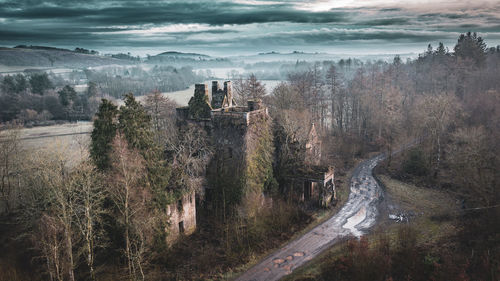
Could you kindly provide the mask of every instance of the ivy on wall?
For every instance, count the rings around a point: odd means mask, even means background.
[[[224,130],[236,130],[241,131],[244,144],[241,149],[242,157],[237,162],[232,165],[228,165],[223,162],[223,157],[216,158],[211,164],[211,174],[209,178],[210,183],[214,188],[214,200],[218,210],[225,214],[235,211],[235,208],[243,206],[245,214],[250,215],[255,212],[247,209],[258,205],[257,202],[251,202],[262,199],[262,193],[272,194],[277,192],[278,186],[273,174],[273,161],[274,147],[273,136],[270,119],[264,115],[257,118],[243,131],[239,130],[236,125],[231,125],[234,127],[224,126]]]

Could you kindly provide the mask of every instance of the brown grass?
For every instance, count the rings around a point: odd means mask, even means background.
[[[399,208],[406,211],[412,211],[418,215],[411,220],[410,224],[417,234],[417,241],[418,245],[427,245],[440,241],[444,238],[456,233],[455,218],[458,213],[457,206],[453,198],[450,194],[443,191],[434,189],[419,187],[401,182],[384,175],[377,176],[385,186],[387,194],[392,202],[398,204]],[[315,258],[308,264],[289,275],[283,280],[314,280],[321,272],[321,268],[328,264],[331,260],[341,256],[345,247],[345,243],[338,243],[326,251]],[[391,245],[395,241],[400,230],[401,224],[391,221],[386,218],[380,218],[381,220],[378,228],[374,229],[371,233],[365,236],[368,240],[371,247],[375,247],[381,237],[386,237],[390,239]]]

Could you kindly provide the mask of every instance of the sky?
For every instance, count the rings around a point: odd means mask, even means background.
[[[129,52],[135,55],[153,55],[166,51],[194,52],[217,56],[246,55],[272,51],[285,53],[295,51],[355,55],[422,53],[430,42],[435,46],[440,42],[452,49],[460,33],[476,30],[490,47],[500,45],[500,0],[453,1],[449,0],[322,0],[311,1],[291,0],[239,0],[235,1],[177,0],[166,1],[154,0],[52,0],[48,1],[30,0],[0,0],[0,46],[31,45],[42,45],[74,49],[80,47],[97,50],[103,53]]]

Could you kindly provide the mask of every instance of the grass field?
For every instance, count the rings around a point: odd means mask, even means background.
[[[384,175],[379,175],[378,177],[386,189],[386,203],[391,204],[399,211],[403,211],[406,213],[415,213],[414,217],[410,218],[409,224],[417,231],[417,240],[419,245],[423,245],[442,240],[446,237],[453,234],[456,230],[454,226],[454,219],[458,211],[458,206],[452,196],[445,192],[439,190],[420,187],[401,182]],[[283,280],[315,280],[315,277],[319,275],[322,267],[334,258],[342,255],[345,248],[343,243],[339,243],[334,246],[314,259],[308,264],[303,267],[298,269]],[[396,238],[399,230],[402,223],[398,223],[388,218],[384,211],[380,213],[385,217],[380,217],[378,226],[372,232],[366,236],[370,244],[375,245],[380,234],[384,234],[392,240]]]
[[[23,148],[28,151],[38,151],[57,152],[65,157],[69,163],[76,164],[84,157],[87,155],[88,146],[90,139],[90,133],[92,129],[92,122],[79,122],[77,123],[68,123],[59,125],[47,126],[43,126],[31,128],[26,128],[20,129],[19,135]]]

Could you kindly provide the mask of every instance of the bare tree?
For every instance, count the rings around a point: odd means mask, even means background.
[[[341,95],[340,89],[342,81],[342,77],[340,73],[336,69],[333,63],[329,68],[326,73],[326,77],[327,85],[330,91],[330,107],[331,125],[331,129],[333,133],[335,129],[335,126],[342,123],[343,105],[344,100]],[[339,109],[338,111],[336,110],[337,106]],[[337,123],[338,119],[341,121]]]
[[[448,127],[455,121],[455,117],[460,109],[460,106],[455,96],[451,94],[443,94],[439,95],[431,95],[423,96],[417,100],[413,113],[415,122],[418,123],[417,128],[419,128],[420,134],[429,136],[435,150],[434,154],[435,166],[435,175],[436,177],[440,167],[442,152],[442,145],[443,147],[442,139]]]
[[[97,226],[103,224],[102,216],[105,212],[103,204],[106,196],[102,183],[103,179],[102,175],[88,162],[82,162],[72,173],[67,183],[74,194],[68,203],[74,218],[75,232],[79,233],[80,237],[83,242],[83,247],[82,251],[86,257],[85,258],[91,280],[96,280],[96,272],[94,263],[95,259],[95,249],[100,246],[102,241],[98,238],[101,231]]]
[[[44,214],[40,219],[36,229],[38,233],[37,237],[33,237],[35,247],[40,250],[42,258],[45,260],[46,270],[51,281],[56,280],[61,281],[65,280],[64,275],[64,264],[65,248],[63,238],[62,240],[64,230],[55,217]]]
[[[267,93],[264,85],[258,80],[256,76],[252,73],[247,79],[243,80],[241,77],[234,82],[233,88],[237,104],[244,105],[248,100],[253,99],[262,99]]]
[[[133,224],[138,220],[134,220],[135,216],[142,212],[141,209],[145,208],[146,199],[149,195],[147,189],[141,186],[141,180],[145,171],[145,162],[142,156],[137,151],[130,149],[124,137],[118,134],[113,141],[112,166],[112,171],[109,175],[110,186],[109,191],[112,199],[119,213],[119,222],[123,224],[124,230],[125,250],[128,272],[130,280],[135,280],[140,276],[143,281],[146,278],[143,270],[142,257],[144,253],[143,249],[138,236],[137,225]]]
[[[37,153],[33,153],[30,159],[30,163],[26,163],[30,171],[24,175],[26,186],[24,201],[30,200],[32,202],[24,202],[23,210],[26,214],[27,219],[32,221],[37,227],[38,231],[35,231],[31,234],[34,241],[41,241],[38,248],[46,259],[49,275],[53,276],[57,279],[61,278],[73,281],[75,280],[74,269],[75,269],[74,248],[74,242],[75,236],[73,231],[74,219],[71,209],[72,199],[74,192],[71,185],[66,184],[69,172],[68,164],[64,156],[64,152],[60,151],[49,154],[43,151]]]
[[[155,136],[155,140],[158,144],[163,146],[167,143],[172,141],[171,139],[175,137],[176,126],[175,125],[175,108],[178,106],[175,102],[164,96],[160,92],[156,91],[146,97],[144,107],[151,117],[153,127]]]
[[[15,204],[16,200],[13,195],[19,188],[19,174],[22,166],[21,155],[21,149],[19,137],[20,133],[19,128],[15,126],[11,126],[6,130],[0,131],[0,175],[1,179],[0,186],[0,200],[5,206],[5,212],[9,213],[13,204]],[[0,214],[2,211],[0,208]]]
[[[478,127],[460,128],[451,135],[451,140],[447,146],[446,151],[448,152],[446,161],[451,168],[452,175],[464,188],[464,197],[473,202],[477,202],[481,206],[489,207],[494,201],[498,191],[495,187],[495,166],[498,162],[498,156],[495,152],[496,143],[482,126]]]
[[[192,190],[201,191],[201,185],[208,163],[210,160],[213,153],[213,149],[208,140],[208,137],[204,129],[191,123],[182,128],[180,132],[172,142],[167,143],[167,150],[171,152],[171,155],[173,166],[179,168],[183,175],[182,177],[185,185]]]

